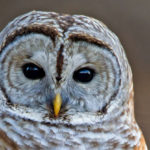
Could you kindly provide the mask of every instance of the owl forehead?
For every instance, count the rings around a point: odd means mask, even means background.
[[[50,36],[53,41],[55,41],[57,37],[62,37],[63,40],[73,39],[74,40],[85,40],[89,42],[93,42],[95,43],[102,44],[110,48],[112,47],[111,43],[113,43],[112,39],[114,38],[110,31],[107,28],[103,23],[95,19],[86,16],[78,15],[70,15],[60,14],[52,12],[50,12],[34,11],[18,17],[8,24],[6,28],[1,32],[0,37],[1,50],[17,36],[33,32],[40,33],[42,33],[48,36]],[[108,41],[109,44],[107,44],[107,39]]]

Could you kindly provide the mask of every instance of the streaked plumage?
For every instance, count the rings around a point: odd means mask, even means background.
[[[10,149],[14,150],[21,149],[98,149],[106,150],[115,149],[140,149],[147,150],[144,138],[140,129],[134,118],[133,89],[132,73],[123,48],[117,36],[113,33],[101,22],[95,19],[86,16],[78,15],[73,15],[59,14],[52,12],[33,11],[18,17],[8,24],[0,33],[0,125],[0,149]],[[41,68],[44,72],[34,78],[40,78],[35,80],[29,79],[32,74],[24,71],[32,69],[33,64],[37,66],[37,70]],[[55,113],[53,101],[57,94],[61,95],[62,103],[56,102],[56,106],[60,104],[61,108],[59,113],[59,107],[56,111],[60,114]],[[88,82],[84,79],[80,78],[80,74],[86,74]],[[27,64],[29,68],[22,69]]]

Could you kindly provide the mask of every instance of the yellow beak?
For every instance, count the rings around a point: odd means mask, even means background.
[[[56,118],[59,114],[62,102],[62,101],[61,97],[59,93],[57,93],[55,98],[53,102],[54,111],[54,115]]]

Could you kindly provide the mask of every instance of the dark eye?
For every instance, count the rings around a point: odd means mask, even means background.
[[[93,69],[87,68],[84,68],[80,69],[74,72],[73,77],[74,80],[78,82],[86,83],[91,81],[93,78],[95,73]]]
[[[45,73],[43,69],[32,63],[28,63],[24,65],[23,64],[22,68],[24,75],[29,79],[34,80],[43,78],[45,75]]]

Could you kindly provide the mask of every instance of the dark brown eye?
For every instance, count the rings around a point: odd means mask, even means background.
[[[73,77],[74,80],[78,82],[85,83],[86,83],[90,82],[93,78],[95,73],[93,69],[87,68],[83,68],[81,69],[80,69],[74,72]]]
[[[32,63],[28,63],[22,66],[22,70],[25,76],[29,79],[34,80],[43,78],[45,75],[45,73],[43,69]]]

